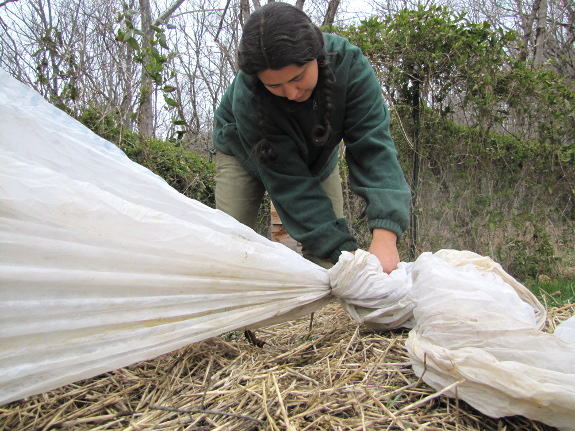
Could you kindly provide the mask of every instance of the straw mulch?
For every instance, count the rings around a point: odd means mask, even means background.
[[[242,332],[231,333],[194,344],[169,354],[46,393],[0,407],[0,428],[4,430],[163,430],[170,431],[183,430],[379,430],[395,429],[430,430],[549,430],[553,428],[519,417],[506,418],[497,420],[486,417],[462,401],[447,398],[417,379],[410,367],[404,344],[408,331],[374,332],[354,323],[338,304],[334,303],[315,313],[310,331],[310,318],[260,329],[255,334],[267,342],[262,349],[248,343]],[[573,306],[550,309],[550,328],[574,312]]]

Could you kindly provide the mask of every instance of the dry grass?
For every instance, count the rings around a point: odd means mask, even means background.
[[[0,407],[0,428],[4,430],[163,430],[170,431],[183,430],[377,430],[398,429],[443,430],[548,430],[553,428],[519,417],[496,420],[488,418],[461,401],[446,398],[417,379],[411,370],[404,344],[408,331],[375,333],[355,324],[336,303],[315,313],[311,332],[309,319],[281,324],[257,331],[258,337],[265,339],[266,345],[261,349],[247,343],[242,332],[232,333],[200,342],[166,355],[46,393]],[[573,307],[550,309],[550,329],[573,313]]]

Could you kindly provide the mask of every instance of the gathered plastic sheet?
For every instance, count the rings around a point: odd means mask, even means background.
[[[539,326],[537,308],[530,308],[515,292],[495,271],[482,272],[484,268],[462,262],[462,266],[454,270],[452,264],[430,256],[422,256],[415,263],[412,270],[413,288],[412,295],[417,298],[413,316],[418,325],[410,332],[406,343],[415,372],[436,389],[456,384],[446,395],[459,397],[489,416],[523,415],[560,428],[571,429],[575,426],[575,340],[541,332]],[[449,311],[443,314],[438,311],[449,304]]]
[[[345,253],[335,267],[327,271],[280,244],[269,241],[225,214],[184,197],[151,172],[129,160],[121,151],[48,103],[39,94],[0,71],[0,405],[141,361],[228,331],[259,327],[305,316],[336,298],[355,320],[377,329],[412,328],[406,344],[415,372],[436,389],[464,400],[492,418],[518,414],[565,429],[575,429],[575,319],[566,320],[553,334],[544,334],[545,310],[536,298],[492,260],[469,252],[450,250],[423,254],[414,262],[404,262],[390,275],[383,273],[377,259],[367,252]]]
[[[460,398],[490,417],[521,415],[563,429],[575,429],[575,316],[559,325],[554,334],[542,332],[546,317],[545,309],[532,293],[508,274],[494,260],[466,251],[442,250],[434,254],[424,252],[414,263],[404,263],[390,275],[383,273],[376,258],[363,251],[344,255],[335,267],[329,270],[334,293],[340,284],[346,288],[357,282],[357,287],[344,294],[343,305],[356,320],[377,328],[403,326],[411,328],[406,345],[415,373],[436,390],[445,390],[445,395]],[[393,299],[406,308],[386,302],[399,291],[403,294]]]

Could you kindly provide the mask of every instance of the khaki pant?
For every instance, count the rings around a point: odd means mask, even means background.
[[[265,189],[262,183],[246,171],[235,157],[218,151],[216,155],[216,172],[215,176],[216,188],[215,195],[216,207],[230,215],[243,224],[255,229],[258,212],[264,196]],[[333,208],[338,219],[344,217],[342,185],[337,166],[327,179],[321,182],[321,186],[332,201]],[[329,260],[321,259],[311,255],[304,247],[301,252],[305,258],[325,268],[334,266]]]

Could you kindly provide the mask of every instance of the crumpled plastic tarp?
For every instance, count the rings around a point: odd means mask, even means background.
[[[378,329],[412,328],[406,344],[415,372],[438,391],[452,384],[446,395],[459,397],[486,414],[495,417],[519,414],[565,429],[575,429],[575,334],[573,317],[558,327],[555,334],[542,333],[546,311],[533,295],[492,260],[469,252],[450,250],[423,254],[414,262],[404,262],[390,275],[383,273],[375,257],[366,252],[345,253],[335,267],[326,271],[284,246],[267,240],[223,213],[186,198],[148,170],[130,161],[121,151],[45,101],[39,94],[0,71],[0,405],[163,354],[200,340],[234,330],[259,327],[308,315],[337,297],[355,320]]]
[[[551,334],[541,331],[545,324],[546,310],[532,293],[503,270],[501,266],[489,258],[467,251],[441,250],[433,254],[424,252],[414,263],[401,263],[399,268],[390,275],[383,274],[376,257],[361,251],[353,255],[346,252],[330,273],[334,294],[340,284],[346,288],[343,305],[356,320],[377,328],[381,326],[381,319],[392,327],[406,318],[410,318],[402,326],[411,328],[406,344],[414,372],[433,388],[440,390],[452,386],[444,394],[461,399],[491,417],[522,415],[562,429],[575,429],[575,316],[564,322]],[[386,302],[385,294],[393,295],[399,289],[405,294],[398,299],[404,308]],[[357,289],[347,289],[356,283]],[[377,298],[378,291],[384,294]]]

